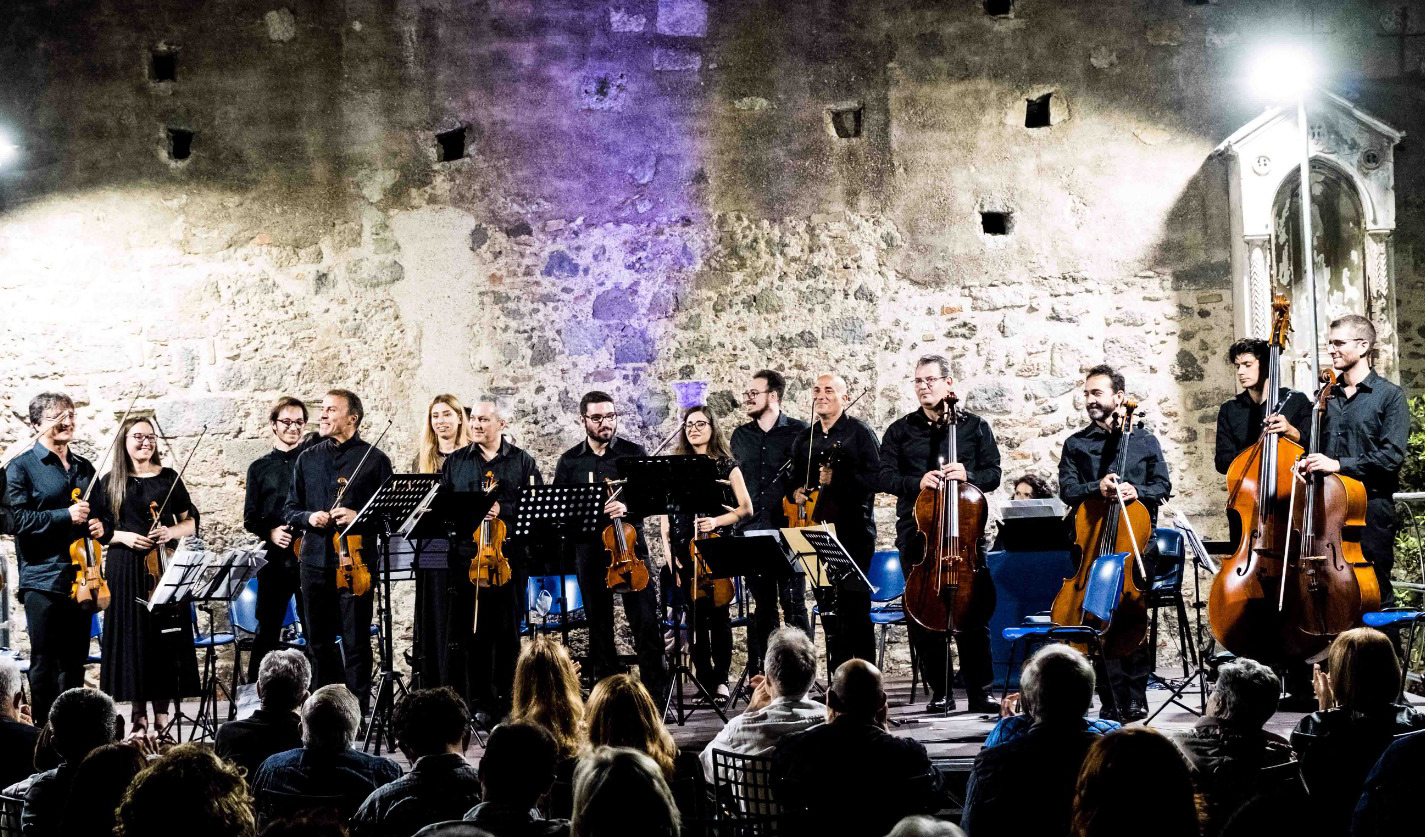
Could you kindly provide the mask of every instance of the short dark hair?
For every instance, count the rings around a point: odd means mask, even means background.
[[[1113,387],[1115,392],[1126,392],[1126,384],[1124,376],[1114,368],[1107,364],[1098,364],[1091,368],[1085,376],[1085,381],[1093,377],[1102,376],[1110,378]]]
[[[294,407],[298,408],[302,411],[303,420],[306,421],[309,416],[306,404],[300,399],[290,396],[283,396],[274,403],[269,413],[269,423],[275,423],[283,410]]]
[[[45,411],[51,407],[60,406],[67,410],[74,410],[74,403],[70,397],[63,393],[47,392],[35,396],[28,405],[28,412],[30,423],[36,427],[43,423]]]
[[[766,381],[767,391],[776,394],[779,400],[783,398],[786,384],[784,376],[780,373],[774,370],[768,369],[762,369],[753,374],[752,379],[763,379]]]
[[[581,416],[587,414],[587,407],[592,404],[601,403],[613,403],[613,398],[607,393],[602,391],[594,390],[586,393],[581,399],[579,405],[579,411]]]
[[[918,358],[915,365],[916,369],[926,365],[936,365],[940,372],[941,376],[948,378],[951,376],[950,364],[947,358],[938,354],[927,354]]]
[[[1347,314],[1333,320],[1329,325],[1328,329],[1334,329],[1343,327],[1352,329],[1356,336],[1367,340],[1373,348],[1377,338],[1376,330],[1373,325],[1366,317],[1355,314]]]
[[[48,722],[52,732],[54,748],[65,761],[76,765],[94,749],[114,741],[116,732],[116,710],[114,702],[107,694],[94,688],[76,687],[61,693],[54,701],[49,710]]]
[[[325,395],[343,398],[347,405],[348,411],[356,415],[356,424],[358,429],[364,417],[364,408],[361,400],[357,394],[350,390],[338,388],[335,388],[328,391]]]
[[[461,742],[471,722],[471,715],[465,703],[454,690],[447,686],[411,691],[398,705],[393,715],[393,727],[398,741],[419,756],[441,753],[450,745]]]
[[[1228,365],[1234,365],[1238,357],[1245,354],[1250,354],[1256,357],[1261,368],[1265,370],[1269,361],[1270,345],[1267,341],[1259,338],[1242,338],[1232,343],[1228,349],[1226,357]]]
[[[1025,483],[1031,486],[1031,498],[1038,499],[1045,499],[1053,497],[1054,493],[1045,479],[1037,475],[1027,473],[1018,477],[1013,484],[1014,487],[1021,483]]]
[[[479,767],[479,775],[488,800],[494,799],[523,808],[531,807],[553,786],[557,765],[557,748],[551,735],[538,725],[523,720],[499,724],[490,734]]]

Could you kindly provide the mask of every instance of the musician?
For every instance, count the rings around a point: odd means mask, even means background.
[[[1118,495],[1126,502],[1139,499],[1155,524],[1157,508],[1171,493],[1171,481],[1158,440],[1141,424],[1135,425],[1127,441],[1127,464],[1122,475],[1115,471],[1119,454],[1119,439],[1110,429],[1113,416],[1126,400],[1125,376],[1108,365],[1098,365],[1089,370],[1083,386],[1085,409],[1091,424],[1065,439],[1059,465],[1060,498],[1069,506],[1076,506],[1093,495],[1111,499]],[[1123,660],[1105,660],[1107,675],[1099,684],[1099,693],[1104,707],[1111,706],[1110,692],[1116,698],[1122,717],[1113,720],[1131,722],[1147,716],[1146,683],[1150,665],[1150,652],[1145,643]]]
[[[502,585],[476,589],[469,581],[469,566],[476,553],[474,541],[462,543],[456,552],[458,569],[453,567],[450,573],[459,592],[450,609],[451,635],[463,634],[470,650],[466,663],[467,682],[456,687],[466,686],[467,702],[475,715],[486,714],[492,719],[503,717],[509,710],[520,643],[520,623],[524,608],[528,566],[522,549],[508,542],[502,548],[511,569],[511,580]],[[486,478],[497,480],[497,499],[486,518],[503,520],[508,535],[512,534],[521,496],[527,486],[544,484],[533,456],[505,440],[506,411],[494,397],[478,399],[472,409],[470,425],[475,428],[473,442],[451,454],[442,467],[443,488],[460,492],[482,492]],[[477,595],[479,604],[477,624],[474,607]]]
[[[705,406],[693,406],[684,411],[681,431],[674,451],[675,455],[705,455],[715,459],[718,479],[727,483],[725,493],[736,505],[724,505],[722,514],[700,516],[682,514],[662,516],[660,525],[665,551],[669,556],[673,579],[685,603],[690,605],[693,639],[691,652],[695,676],[717,705],[725,705],[730,697],[727,681],[731,664],[733,639],[730,621],[730,603],[716,606],[710,593],[700,597],[694,596],[696,579],[689,548],[696,534],[729,535],[731,527],[752,515],[752,502],[738,462],[733,457],[721,433],[716,415]]]
[[[415,615],[418,625],[419,647],[414,650],[419,657],[417,688],[449,685],[469,701],[467,677],[470,628],[470,607],[452,607],[458,598],[467,603],[472,594],[466,566],[448,547],[448,542],[425,543],[415,572],[419,603]],[[418,452],[412,464],[413,473],[440,474],[448,456],[469,444],[468,411],[453,394],[439,394],[427,405],[425,425]],[[465,615],[457,619],[456,610]]]
[[[1301,444],[1304,429],[1309,428],[1312,405],[1309,397],[1283,386],[1267,405],[1265,392],[1270,356],[1270,344],[1263,339],[1245,338],[1230,344],[1226,359],[1234,368],[1242,392],[1220,406],[1217,422],[1215,464],[1219,474],[1226,474],[1232,461],[1243,451],[1256,444],[1263,429]],[[1275,407],[1276,411],[1268,415],[1268,407]]]
[[[916,500],[923,489],[936,490],[947,478],[968,482],[987,493],[998,489],[1001,477],[1000,452],[991,428],[981,417],[961,410],[955,430],[958,462],[949,463],[949,429],[944,423],[945,401],[954,383],[947,358],[931,354],[917,360],[912,383],[920,408],[893,422],[886,430],[880,449],[880,477],[883,490],[897,497],[897,548],[900,553],[902,571],[908,574],[924,555],[925,540],[918,532],[915,516]],[[999,703],[989,697],[993,676],[989,641],[988,620],[993,611],[995,591],[984,562],[983,543],[976,543],[978,569],[970,618],[954,627],[962,678],[967,691],[969,712],[999,712]],[[926,711],[942,711],[956,706],[948,687],[952,674],[948,666],[948,633],[926,629],[912,618],[907,618],[910,641],[914,643],[922,674],[932,697]]]
[[[102,523],[108,548],[104,557],[104,572],[112,599],[105,613],[101,645],[100,688],[117,702],[131,702],[131,732],[148,731],[147,703],[153,704],[155,732],[162,734],[168,722],[169,702],[200,693],[198,668],[193,648],[193,626],[187,604],[170,603],[151,610],[146,606],[162,572],[162,562],[153,559],[160,576],[150,577],[147,556],[156,549],[175,546],[178,539],[196,534],[199,514],[179,473],[162,465],[153,424],[146,418],[128,418],[121,426],[109,471],[99,481],[94,494],[93,513]],[[155,521],[154,510],[162,515]]]
[[[584,440],[563,453],[554,468],[554,483],[595,482],[618,478],[618,461],[626,456],[648,456],[643,446],[618,437],[618,416],[611,395],[594,389],[579,400],[579,420],[584,430]],[[574,567],[579,576],[579,588],[584,597],[584,615],[589,619],[589,662],[595,682],[621,671],[614,642],[613,592],[608,589],[606,573],[610,556],[600,539],[574,544]],[[666,669],[663,658],[663,634],[658,615],[658,593],[651,584],[641,590],[622,594],[624,611],[633,634],[633,646],[638,655],[639,678],[660,703],[666,694]],[[612,520],[632,516],[623,500],[610,500],[604,506],[604,514]],[[648,564],[648,544],[644,541],[642,525],[633,526],[638,535],[633,548]]]
[[[266,551],[266,563],[257,573],[256,632],[247,673],[248,682],[257,682],[260,663],[267,653],[279,647],[289,602],[295,597],[298,620],[306,622],[300,591],[298,560],[292,549],[295,531],[284,522],[282,512],[291,486],[293,467],[300,452],[319,438],[314,434],[304,440],[303,433],[308,417],[306,405],[298,398],[285,396],[278,399],[269,411],[269,428],[272,434],[272,450],[250,464],[247,474],[243,521],[244,529],[261,540]]]
[[[299,561],[302,595],[307,616],[306,628],[316,687],[343,682],[358,699],[364,713],[368,710],[373,659],[370,628],[373,616],[374,592],[359,596],[337,587],[336,572],[339,561],[333,537],[348,526],[394,470],[388,456],[359,437],[359,430],[365,411],[359,396],[346,389],[332,389],[324,396],[318,424],[322,441],[300,453],[295,464],[292,487],[283,511],[287,524],[303,532]],[[338,478],[349,480],[338,503]],[[374,549],[364,557],[374,561]]]
[[[803,503],[808,497],[808,487],[800,484],[811,467],[812,482],[823,486],[817,508],[817,522],[834,524],[837,537],[863,573],[869,568],[875,546],[874,497],[879,488],[879,443],[873,431],[863,422],[844,413],[850,401],[845,380],[838,374],[825,374],[817,378],[812,390],[815,420],[809,435],[798,435],[793,448],[794,488],[788,487],[788,498]],[[870,617],[870,590],[837,589],[835,619],[827,618],[828,667],[832,671],[851,657],[874,661],[875,637]]]
[[[1333,366],[1339,377],[1329,398],[1321,434],[1321,452],[1305,457],[1304,469],[1313,473],[1338,473],[1362,481],[1367,495],[1366,524],[1360,535],[1363,557],[1373,565],[1380,587],[1382,608],[1395,605],[1391,574],[1394,562],[1394,540],[1400,524],[1394,510],[1393,494],[1399,490],[1399,474],[1407,450],[1409,427],[1408,405],[1400,387],[1379,376],[1370,366],[1370,358],[1377,336],[1371,322],[1360,315],[1347,315],[1334,320],[1329,327],[1328,346]]]
[[[34,718],[47,718],[51,703],[62,690],[84,686],[84,666],[88,655],[91,615],[80,608],[71,593],[77,572],[69,554],[71,543],[84,536],[97,538],[103,534],[102,523],[92,516],[89,502],[71,500],[74,489],[85,490],[96,475],[92,463],[70,448],[76,428],[74,404],[66,394],[42,393],[28,403],[28,417],[38,436],[33,446],[10,462],[6,469],[5,505],[11,513],[19,575],[18,593],[23,602],[31,650],[30,681]]]
[[[744,410],[750,421],[735,428],[731,436],[731,451],[743,474],[752,503],[753,515],[743,526],[747,530],[784,528],[787,522],[781,501],[791,481],[791,450],[797,438],[808,433],[808,424],[785,413],[781,407],[785,386],[785,378],[776,370],[764,369],[754,374],[742,395]],[[748,659],[754,670],[760,666],[767,638],[779,626],[778,605],[780,600],[782,621],[810,634],[806,603],[806,579],[799,566],[796,576],[780,580],[765,576],[746,578],[755,607],[748,637]]]

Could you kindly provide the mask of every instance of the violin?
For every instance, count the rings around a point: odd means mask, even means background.
[[[154,547],[144,556],[145,576],[145,599],[151,599],[157,588],[160,579],[168,563],[169,557],[166,544],[155,542]],[[161,513],[159,501],[151,501],[149,507],[154,528],[160,526]]]
[[[338,564],[336,576],[337,588],[347,590],[354,596],[365,595],[371,589],[371,574],[364,560],[364,548],[363,537],[359,535],[345,535],[338,531],[332,536],[334,548],[338,558]],[[339,507],[345,490],[350,481],[345,477],[338,477],[337,482],[338,488],[334,507]]]
[[[699,541],[720,536],[714,532],[700,532],[694,524],[694,536],[689,545],[689,554],[692,564],[694,579],[692,597],[695,602],[710,597],[713,606],[720,607],[730,604],[735,594],[734,584],[730,578],[715,578],[700,554],[697,545]],[[700,514],[695,520],[702,519]]]
[[[602,532],[602,543],[610,558],[606,574],[606,588],[618,592],[634,592],[643,590],[649,582],[649,574],[645,563],[636,551],[636,531],[632,525],[621,519],[614,519]],[[614,500],[623,489],[622,482],[605,479],[610,490],[609,501]]]
[[[71,589],[71,596],[87,614],[107,608],[110,602],[110,592],[102,571],[103,547],[98,541],[85,535],[72,542],[69,548],[70,559],[76,573]],[[88,490],[82,493],[78,487],[71,492],[71,501],[77,503],[88,498]],[[96,480],[90,483],[89,490],[93,489]]]
[[[825,507],[821,506],[821,497],[824,486],[818,481],[813,485],[811,474],[814,464],[818,473],[821,467],[829,465],[834,461],[841,443],[838,441],[816,458],[809,456],[804,495],[806,499],[799,503],[791,499],[783,498],[783,510],[790,528],[802,528],[819,525],[829,516]]]
[[[1078,561],[1076,575],[1065,580],[1054,599],[1051,611],[1052,623],[1062,626],[1088,626],[1099,632],[1104,657],[1115,659],[1126,657],[1141,645],[1147,633],[1147,607],[1143,587],[1146,583],[1146,574],[1141,566],[1141,556],[1151,534],[1152,522],[1146,507],[1139,501],[1125,502],[1120,495],[1113,499],[1093,495],[1082,502],[1073,515],[1073,541],[1071,549]],[[1104,554],[1129,564],[1122,574],[1122,592],[1111,622],[1106,624],[1084,610],[1084,600],[1093,566]],[[1125,471],[1136,401],[1126,400],[1122,416],[1115,414],[1113,428],[1119,447],[1115,473],[1121,474]]]
[[[471,583],[477,587],[501,586],[509,582],[512,574],[509,563],[504,553],[504,546],[507,530],[505,522],[497,517],[486,517],[481,523],[473,538],[477,548],[476,553],[470,564],[469,577]],[[481,489],[488,497],[498,489],[499,484],[491,471],[487,471]]]
[[[915,520],[924,544],[923,557],[911,570],[906,580],[904,603],[906,613],[920,625],[932,631],[958,633],[958,626],[967,620],[973,603],[976,574],[979,569],[979,545],[985,529],[988,508],[984,493],[968,481],[943,479],[937,488],[922,489],[915,503]],[[952,392],[944,400],[944,411],[938,424],[947,429],[949,463],[959,463],[956,430],[960,416],[956,409],[958,399]]]

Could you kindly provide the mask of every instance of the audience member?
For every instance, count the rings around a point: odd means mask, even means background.
[[[308,687],[311,680],[311,666],[303,653],[294,649],[269,651],[261,661],[257,677],[257,690],[261,705],[250,717],[225,723],[219,727],[214,743],[216,754],[242,769],[246,777],[255,777],[257,770],[269,756],[301,746],[301,722],[298,711],[308,696]]]
[[[52,746],[62,760],[59,766],[33,777],[26,794],[20,827],[24,837],[58,837],[62,834],[61,825],[75,775],[84,759],[94,750],[115,740],[117,728],[116,708],[110,697],[95,689],[81,687],[70,689],[60,694],[51,705],[48,722]]]
[[[1338,635],[1328,651],[1329,675],[1317,669],[1315,681],[1320,710],[1302,718],[1291,734],[1292,748],[1296,751],[1321,835],[1346,834],[1352,813],[1361,794],[1365,777],[1395,736],[1425,728],[1425,715],[1397,701],[1401,671],[1394,645],[1385,634],[1370,628],[1356,628]]]
[[[259,815],[264,825],[272,813],[287,814],[296,812],[287,809],[292,797],[330,797],[338,813],[344,818],[350,817],[373,791],[397,779],[403,771],[389,759],[372,756],[352,747],[361,718],[360,704],[344,685],[333,684],[317,689],[304,703],[302,712],[303,746],[270,756],[259,768],[252,785]]]
[[[201,745],[189,743],[176,746],[140,774],[130,786],[118,810],[115,837],[153,837],[157,835],[180,833],[210,837],[253,837],[255,830],[253,801],[244,778],[238,771]]]
[[[761,755],[769,753],[785,736],[803,731],[823,722],[826,714],[824,706],[807,698],[807,693],[816,677],[816,648],[806,634],[796,627],[782,627],[769,637],[763,663],[765,674],[753,677],[754,692],[744,713],[731,719],[701,753],[702,770],[708,781],[713,782],[713,749],[744,755]]]
[[[5,788],[28,777],[35,771],[34,762],[35,748],[39,733],[33,722],[23,696],[23,676],[18,662],[12,657],[4,656],[0,658],[0,753],[6,754],[0,760],[0,788]]]
[[[914,815],[901,819],[886,837],[966,837],[966,832],[952,823],[925,815]]]
[[[480,800],[481,790],[480,776],[466,761],[463,754],[470,741],[471,715],[464,701],[449,686],[411,691],[398,705],[393,716],[393,726],[399,748],[413,766],[408,774],[372,792],[352,819],[352,832],[357,837],[408,837],[429,824],[457,819]]]
[[[1239,658],[1221,666],[1204,715],[1191,730],[1176,739],[1193,767],[1197,786],[1206,803],[1204,834],[1216,835],[1232,814],[1256,794],[1265,790],[1259,774],[1263,768],[1288,762],[1291,758],[1290,746],[1286,740],[1262,728],[1275,713],[1281,693],[1281,682],[1270,668],[1248,658]]]
[[[590,695],[586,713],[589,741],[592,746],[626,747],[634,749],[652,758],[662,770],[665,778],[672,779],[678,750],[652,698],[639,679],[627,674],[609,676],[596,684]]]
[[[835,672],[827,702],[827,722],[783,739],[773,750],[773,788],[779,803],[793,815],[787,819],[793,829],[808,834],[885,834],[904,816],[938,809],[941,796],[941,776],[931,763],[923,744],[886,733],[887,699],[879,669],[864,660],[854,659],[842,664]],[[862,799],[866,804],[853,806],[837,803]]]
[[[681,824],[679,811],[660,765],[641,751],[632,748],[602,746],[582,758],[574,774],[574,816],[570,828],[571,837],[679,837]],[[855,833],[843,831],[830,833]]]
[[[290,817],[279,818],[268,824],[260,833],[260,837],[348,837],[348,831],[343,821],[336,812],[328,810],[306,812]],[[470,837],[480,837],[478,834]]]
[[[508,722],[495,727],[488,740],[479,770],[484,800],[465,814],[465,821],[497,837],[566,837],[570,831],[568,819],[539,819],[533,809],[554,784],[556,764],[556,743],[543,728],[530,722]]]
[[[1130,727],[1096,738],[1090,746],[1078,778],[1071,820],[1070,837],[1116,837],[1150,831],[1157,837],[1196,837],[1200,834],[1197,801],[1188,763],[1172,741],[1152,728]],[[1033,797],[1026,797],[1026,808],[1037,803]]]
[[[115,828],[117,810],[134,778],[148,766],[147,759],[137,747],[127,743],[115,743],[98,747],[86,756],[77,770],[62,820],[62,833],[67,837],[111,837]]]
[[[1020,476],[1014,484],[1012,499],[1016,500],[1039,499],[1048,499],[1054,497],[1055,493],[1044,478],[1034,474],[1027,473]]]
[[[1425,787],[1425,732],[1417,732],[1400,737],[1388,746],[1365,780],[1363,793],[1354,811],[1351,830],[1352,837],[1394,837],[1420,827],[1419,800],[1413,795]]]
[[[545,635],[538,635],[524,645],[516,664],[510,720],[530,722],[540,726],[553,737],[557,751],[556,779],[547,804],[551,817],[568,818],[572,813],[572,778],[578,759],[588,748],[584,703],[577,669],[564,645]]]
[[[460,821],[449,821],[428,826],[417,833],[416,837],[495,837],[488,832],[471,823]]]

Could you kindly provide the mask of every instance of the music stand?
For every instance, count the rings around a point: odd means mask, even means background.
[[[569,646],[569,609],[565,582],[568,549],[571,542],[592,542],[597,539],[608,492],[604,483],[568,483],[526,487],[523,491],[511,537],[529,546],[552,546],[556,559],[555,570],[559,577],[560,627],[562,644]],[[526,614],[526,623],[532,625],[529,619],[528,589],[520,592]]]
[[[778,582],[795,577],[799,568],[796,560],[776,534],[708,538],[699,542],[699,551],[714,578],[726,578],[743,577],[745,584],[748,577],[765,577]],[[739,698],[751,699],[746,687],[754,661],[747,659],[732,690],[729,709],[734,709]]]
[[[1143,722],[1148,726],[1168,705],[1176,705],[1194,715],[1200,717],[1205,714],[1210,664],[1198,644],[1203,636],[1202,610],[1207,606],[1201,595],[1199,569],[1205,570],[1211,575],[1215,575],[1219,570],[1210,559],[1205,545],[1186,517],[1175,509],[1171,509],[1175,518],[1174,526],[1184,535],[1184,547],[1192,557],[1191,565],[1184,561],[1184,573],[1191,566],[1194,594],[1193,611],[1195,630],[1186,649],[1192,671],[1175,687],[1166,679],[1150,674],[1170,690],[1169,698],[1150,714]],[[1199,708],[1195,709],[1184,702],[1185,693],[1196,683],[1199,688]]]

